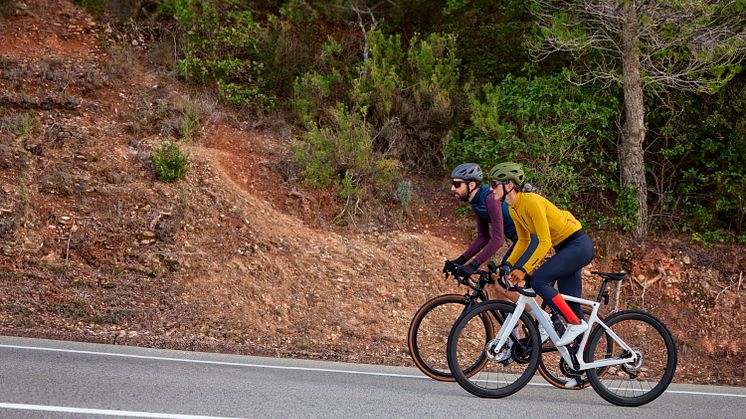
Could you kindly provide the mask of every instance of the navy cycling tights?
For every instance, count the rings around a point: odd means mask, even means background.
[[[568,317],[553,300],[560,293],[571,296],[582,297],[582,283],[581,268],[590,263],[594,256],[594,247],[590,238],[586,233],[582,235],[562,244],[553,256],[539,267],[531,276],[531,285],[534,290],[546,303],[551,304],[554,308]],[[583,315],[580,303],[566,302],[574,314],[582,321]],[[551,285],[556,281],[559,292]]]

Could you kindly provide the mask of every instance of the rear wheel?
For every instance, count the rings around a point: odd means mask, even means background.
[[[629,346],[637,357],[636,361],[625,364],[611,366],[603,377],[594,369],[588,370],[587,375],[594,390],[607,401],[620,406],[638,406],[651,402],[663,393],[673,379],[677,364],[677,356],[675,344],[671,334],[663,323],[651,314],[639,311],[622,311],[608,316],[604,322],[619,338]],[[591,334],[584,355],[586,362],[629,357],[630,353],[617,343],[610,352],[607,342],[611,337],[600,324]]]
[[[438,381],[455,381],[448,367],[446,355],[446,345],[451,328],[468,306],[468,301],[464,295],[456,294],[446,294],[434,298],[423,304],[415,314],[410,324],[408,334],[408,345],[410,354],[415,364],[423,373]],[[465,365],[464,374],[469,375],[477,371],[487,360],[486,356],[474,360],[471,365]],[[494,327],[486,316],[481,323],[482,333],[486,336],[492,335]]]
[[[521,316],[511,336],[504,346],[511,356],[508,361],[495,360],[494,353],[489,352],[488,345],[498,332],[499,325],[515,311],[515,304],[502,301],[488,301],[475,306],[461,317],[451,331],[448,342],[448,360],[449,366],[457,382],[467,391],[480,397],[499,398],[508,396],[518,391],[529,382],[536,370],[541,356],[539,335],[533,319],[525,311]],[[482,367],[472,375],[464,374],[464,370],[478,360],[484,359],[488,354],[490,355]],[[482,325],[484,317],[496,322],[495,334],[485,335]]]

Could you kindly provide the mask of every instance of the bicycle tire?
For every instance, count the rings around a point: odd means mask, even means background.
[[[555,387],[565,390],[578,390],[589,387],[590,383],[588,380],[580,380],[580,385],[576,387],[570,388],[564,386],[569,381],[564,375],[560,376],[561,371],[554,371],[559,369],[559,364],[561,360],[561,356],[552,342],[549,339],[544,345],[542,349],[542,356],[539,363],[538,371],[543,378],[549,383]],[[613,352],[614,340],[607,340],[607,349],[610,353]],[[583,308],[583,312],[586,318],[590,318],[591,310],[587,308]],[[608,368],[601,368],[599,372],[600,377],[604,374]],[[550,356],[550,361],[547,363],[547,354],[552,354],[557,356]],[[554,365],[556,362],[557,366],[547,367],[548,364]],[[599,319],[603,321],[603,316],[599,315]]]
[[[492,300],[477,305],[462,315],[458,321],[453,327],[449,336],[447,356],[450,369],[459,385],[471,394],[485,398],[502,398],[512,395],[528,384],[536,371],[541,354],[539,333],[532,317],[525,312],[521,316],[518,324],[519,336],[511,352],[515,361],[507,365],[496,361],[485,363],[478,372],[471,376],[464,375],[460,360],[465,353],[478,353],[484,356],[485,346],[495,336],[488,336],[486,341],[482,342],[480,347],[479,337],[470,340],[468,336],[462,334],[476,316],[483,317],[487,316],[497,322],[515,310],[515,304],[497,300]],[[518,376],[515,381],[503,387],[499,387],[500,383],[505,381],[510,376]],[[513,372],[523,365],[527,366],[521,374]],[[516,358],[517,348],[521,348],[522,358]],[[491,389],[490,381],[494,374],[495,387]],[[487,381],[486,388],[479,384]],[[504,379],[500,380],[501,374]]]
[[[451,327],[468,306],[468,302],[463,294],[444,294],[433,298],[422,305],[412,318],[408,331],[408,346],[410,355],[417,368],[428,376],[438,381],[450,382],[455,381],[448,367],[446,356],[446,346]],[[459,307],[445,311],[449,313],[459,313],[446,324],[441,324],[442,344],[436,347],[436,343],[424,342],[420,335],[421,329],[427,317],[447,305],[454,305]],[[468,375],[473,374],[481,368],[487,360],[486,355],[472,365],[468,367],[464,373]],[[484,325],[486,335],[492,335],[495,329],[492,322],[485,320]],[[437,357],[438,352],[442,357]],[[438,341],[437,336],[433,340]]]
[[[596,369],[586,370],[587,376],[594,390],[604,399],[616,405],[628,407],[637,407],[651,402],[661,395],[673,380],[677,364],[677,353],[674,340],[670,332],[662,322],[651,314],[636,310],[626,310],[609,315],[604,322],[609,327],[630,347],[641,354],[640,365],[623,365],[618,368],[610,368],[607,377],[600,377]],[[603,358],[596,355],[596,348],[602,336],[608,336],[603,327],[599,326],[591,334],[584,355],[586,362]],[[632,381],[633,385],[625,387],[623,396],[617,393],[622,387],[621,383],[616,390],[612,389],[614,383],[621,380],[625,375],[631,379],[640,381]],[[649,383],[649,377],[654,376],[658,371],[662,374],[656,385],[651,387],[646,392],[643,383]],[[657,356],[665,355],[666,359],[664,363],[648,360],[648,355]],[[663,341],[657,343],[648,335],[647,331],[655,331]],[[612,354],[606,353],[605,358],[616,355],[621,356],[621,347],[617,345],[616,350]],[[650,330],[644,329],[641,324],[632,325],[633,320],[650,326]],[[636,345],[630,344],[633,339],[642,342]],[[632,396],[628,397],[628,392],[632,392]]]

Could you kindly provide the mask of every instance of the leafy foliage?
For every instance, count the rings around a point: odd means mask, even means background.
[[[740,74],[728,89],[724,89],[714,96],[702,95],[694,96],[682,94],[672,95],[666,100],[678,105],[662,102],[651,114],[651,131],[659,140],[650,144],[650,171],[654,184],[656,208],[664,220],[668,220],[669,228],[678,225],[689,231],[704,231],[698,236],[704,240],[721,241],[710,234],[717,231],[728,231],[743,232],[746,228],[746,128],[746,74]],[[730,235],[720,234],[724,239]],[[672,220],[672,215],[680,215]]]
[[[634,190],[620,187],[617,146],[624,117],[615,98],[623,97],[617,85],[598,86],[590,83],[593,78],[619,80],[620,61],[599,51],[571,51],[571,46],[617,38],[610,36],[588,37],[599,26],[572,26],[578,17],[603,15],[604,10],[593,8],[552,15],[552,25],[547,26],[528,0],[445,0],[393,2],[326,0],[247,1],[157,0],[158,16],[167,18],[180,32],[178,69],[185,78],[217,88],[222,101],[262,113],[276,108],[292,110],[302,134],[294,156],[309,184],[336,189],[348,209],[379,198],[405,206],[412,198],[413,186],[401,177],[402,171],[442,174],[443,167],[474,160],[486,166],[509,159],[525,163],[531,180],[559,205],[573,210],[589,226],[627,231],[635,224],[638,207]],[[744,132],[746,78],[732,62],[719,65],[715,55],[733,55],[744,46],[710,38],[707,44],[694,42],[688,28],[653,20],[675,3],[647,3],[640,23],[658,29],[644,32],[658,41],[643,39],[638,52],[649,58],[646,63],[665,63],[642,72],[645,87],[660,81],[667,62],[673,70],[681,63],[704,62],[703,71],[677,72],[683,79],[700,76],[702,90],[727,85],[715,95],[646,89],[645,103],[647,140],[643,143],[650,215],[657,228],[687,231],[701,241],[745,241],[746,142]],[[150,118],[156,121],[170,121],[167,134],[189,139],[198,120],[186,109]],[[547,41],[556,41],[553,55],[531,64],[528,51],[547,52]],[[705,9],[707,19],[723,12],[697,1]],[[539,0],[543,4],[560,7],[580,3]],[[743,2],[736,2],[742,9],[728,11],[730,17],[743,13]],[[587,84],[583,88],[569,83],[567,78]],[[610,71],[602,78],[591,69]],[[656,42],[667,48],[655,51]]]
[[[152,154],[152,160],[156,173],[157,178],[164,182],[173,182],[182,178],[186,175],[190,162],[190,158],[186,153],[182,151],[177,143],[170,141],[164,141]]]
[[[611,120],[615,113],[615,102],[607,95],[599,95],[592,91],[571,85],[559,76],[548,77],[522,78],[507,77],[498,85],[487,84],[483,86],[484,98],[479,98],[476,93],[470,96],[472,127],[460,134],[456,133],[449,136],[444,152],[450,166],[466,161],[477,161],[486,168],[503,161],[519,161],[524,165],[534,183],[560,205],[567,207],[576,202],[582,193],[609,183],[608,160],[605,155],[604,144],[612,139]]]
[[[422,37],[415,35],[406,46],[399,35],[388,36],[379,31],[368,32],[370,44],[370,58],[364,62],[360,77],[354,80],[352,95],[357,106],[368,109],[370,119],[381,131],[377,139],[377,148],[388,151],[401,160],[416,168],[435,167],[439,157],[431,151],[441,149],[443,137],[459,119],[460,83],[460,61],[456,53],[456,38],[451,35],[432,34]]]
[[[340,104],[330,111],[334,121],[333,125],[328,127],[315,126],[304,135],[301,143],[296,147],[294,159],[305,167],[303,174],[306,182],[319,187],[335,186],[342,197],[345,201],[365,199],[368,191],[374,195],[391,189],[399,175],[399,164],[396,160],[388,158],[374,149],[372,128],[364,119],[363,112],[351,110]]]
[[[214,82],[221,99],[226,102],[240,106],[247,106],[259,110],[270,110],[274,105],[274,95],[266,89],[264,65],[260,52],[262,43],[266,36],[267,30],[258,23],[250,11],[241,9],[220,10],[209,2],[197,0],[165,0],[160,5],[160,13],[174,18],[187,34],[187,41],[184,56],[177,64],[180,73],[189,79],[198,82]]]

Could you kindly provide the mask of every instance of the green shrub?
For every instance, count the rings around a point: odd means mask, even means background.
[[[302,138],[302,142],[295,147],[294,161],[304,166],[303,177],[307,183],[318,187],[335,186],[344,200],[363,200],[372,195],[379,195],[385,191],[393,191],[393,186],[399,175],[399,162],[388,157],[373,148],[374,137],[371,126],[365,121],[362,111],[351,111],[340,104],[329,111],[333,118],[333,125],[328,127],[313,126]]]
[[[614,132],[611,120],[616,113],[615,104],[609,95],[600,95],[596,92],[572,85],[560,76],[527,78],[517,78],[508,76],[498,85],[487,84],[483,86],[483,98],[472,92],[470,98],[472,127],[461,132],[454,132],[447,136],[443,152],[449,167],[465,161],[475,161],[488,168],[501,161],[516,161],[523,164],[530,181],[540,188],[559,206],[567,208],[578,201],[582,193],[599,189],[597,185],[610,185],[609,169],[614,167],[614,158],[603,154],[605,143],[613,144]]]
[[[377,30],[367,33],[370,44],[370,58],[363,63],[360,76],[353,81],[352,99],[360,109],[367,109],[369,120],[379,132],[376,142],[376,149],[389,151],[393,156],[415,168],[432,168],[439,163],[439,154],[444,136],[459,121],[460,85],[460,61],[457,56],[455,37],[447,34],[414,35],[406,46],[399,35],[388,36]]]
[[[345,83],[349,83],[349,68],[339,60],[342,50],[341,46],[333,37],[328,37],[326,42],[322,46],[322,51],[320,55],[318,68],[296,77],[293,83],[293,94],[290,103],[302,126],[309,129],[311,125],[319,122],[322,111],[341,101],[346,101],[346,97],[339,92],[347,90]]]
[[[36,114],[29,112],[25,112],[25,113],[11,117],[10,130],[17,138],[26,138],[32,136],[39,126],[39,122]]]
[[[237,10],[227,5],[196,0],[169,0],[161,3],[158,10],[160,14],[173,17],[187,36],[184,57],[177,62],[177,67],[181,75],[190,80],[201,83],[215,83],[221,100],[239,106],[246,106],[262,112],[273,108],[275,99],[274,95],[267,90],[263,58],[261,52],[263,43],[267,36],[267,29],[254,19],[252,12],[248,10]]]
[[[649,127],[649,137],[658,139],[651,142],[646,152],[646,162],[653,181],[651,199],[657,205],[653,208],[662,216],[658,219],[674,220],[675,224],[665,227],[683,227],[687,230],[698,232],[704,241],[720,241],[714,237],[708,237],[712,231],[727,230],[739,235],[746,231],[746,144],[746,73],[742,73],[716,95],[671,94],[664,102],[654,107],[646,121]]]
[[[190,141],[197,135],[199,129],[201,118],[201,110],[198,104],[194,101],[190,99],[186,99],[178,103],[176,107],[178,111],[177,128],[180,138]]]
[[[173,182],[183,178],[186,174],[190,163],[190,159],[188,155],[182,151],[177,143],[170,141],[164,141],[152,154],[152,161],[155,168],[157,178],[164,182]]]

